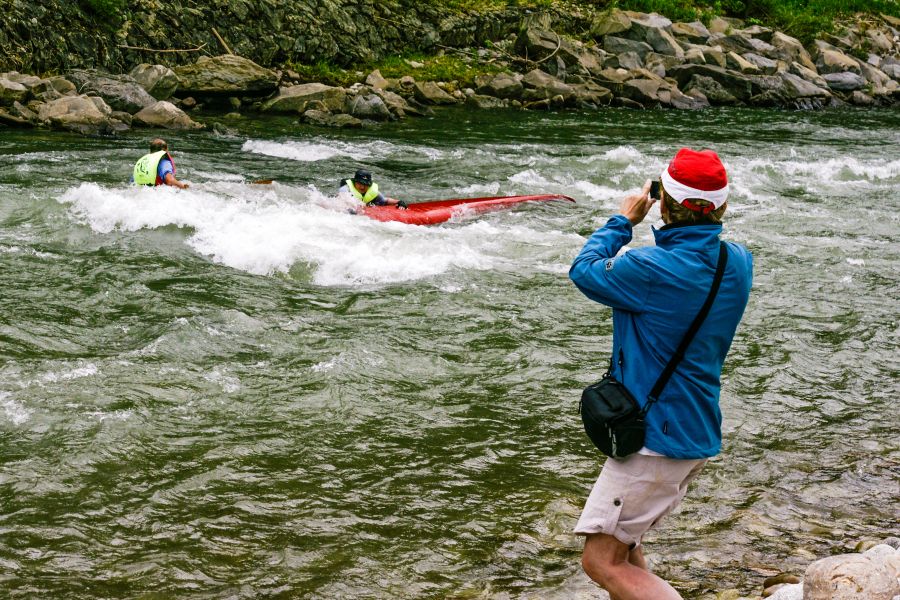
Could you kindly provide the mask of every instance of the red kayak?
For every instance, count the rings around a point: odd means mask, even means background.
[[[445,222],[458,215],[477,214],[503,209],[524,202],[563,200],[571,202],[576,202],[573,198],[564,195],[554,194],[546,195],[503,196],[465,199],[452,199],[409,204],[407,209],[400,209],[393,206],[368,206],[357,212],[378,221],[393,221],[418,225],[431,225]]]

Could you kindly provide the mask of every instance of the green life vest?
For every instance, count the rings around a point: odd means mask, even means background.
[[[134,166],[133,175],[134,183],[138,185],[161,185],[164,183],[158,176],[158,166],[163,157],[167,157],[172,163],[174,174],[175,164],[171,157],[166,150],[156,152],[147,154],[141,157]]]
[[[378,185],[374,183],[370,186],[365,195],[364,195],[357,190],[352,180],[349,179],[344,182],[350,193],[358,200],[367,205],[373,201],[379,194]]]

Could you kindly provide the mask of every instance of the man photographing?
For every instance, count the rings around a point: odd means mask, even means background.
[[[642,537],[683,501],[688,486],[709,459],[721,450],[720,378],[722,366],[747,303],[752,279],[752,256],[743,246],[725,241],[726,260],[721,281],[708,312],[677,366],[647,413],[644,447],[627,457],[607,459],[574,531],[586,537],[582,563],[587,574],[609,592],[612,600],[666,600],[682,598],[673,587],[647,570],[642,550]],[[613,340],[610,373],[643,405],[708,295],[719,263],[721,220],[727,208],[728,181],[724,166],[715,152],[682,148],[660,176],[660,211],[665,227],[653,230],[656,245],[631,250],[617,257],[618,252],[632,240],[632,228],[642,222],[657,199],[649,197],[650,180],[640,193],[626,197],[615,215],[591,236],[570,268],[570,278],[587,297],[613,309]]]

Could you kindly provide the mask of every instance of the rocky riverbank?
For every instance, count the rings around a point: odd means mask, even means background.
[[[434,106],[464,105],[474,109],[601,109],[605,107],[700,109],[712,106],[751,106],[814,109],[847,105],[894,106],[900,101],[900,20],[889,16],[861,17],[835,35],[822,36],[807,47],[784,33],[732,19],[714,18],[708,27],[701,22],[674,23],[662,15],[611,10],[591,15],[584,40],[567,36],[553,25],[572,25],[552,13],[523,14],[516,34],[498,26],[488,48],[446,48],[481,73],[468,81],[428,81],[415,78],[423,64],[408,60],[409,75],[385,79],[378,70],[357,73],[358,81],[345,87],[306,80],[289,68],[270,69],[237,55],[202,56],[188,65],[139,64],[127,74],[114,74],[94,69],[75,69],[54,77],[42,77],[14,72],[0,73],[0,125],[22,127],[52,127],[88,134],[114,134],[134,126],[186,129],[204,127],[187,113],[201,106],[235,119],[258,112],[297,115],[303,122],[326,126],[357,127],[370,123],[431,114]]]

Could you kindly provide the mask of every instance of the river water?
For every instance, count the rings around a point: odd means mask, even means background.
[[[0,131],[0,596],[28,598],[604,598],[579,570],[580,540],[569,533],[602,461],[581,430],[576,407],[581,387],[599,377],[611,342],[611,313],[578,293],[565,274],[587,236],[616,210],[620,197],[660,171],[680,145],[715,148],[725,160],[733,185],[724,237],[746,244],[756,256],[752,298],[725,367],[722,398],[726,444],[692,488],[684,507],[645,541],[653,568],[690,598],[731,587],[758,594],[763,577],[784,570],[800,574],[810,560],[852,548],[856,541],[899,534],[900,476],[900,324],[900,112],[863,110],[806,113],[741,110],[690,112],[609,110],[598,113],[443,112],[437,117],[351,132],[309,129],[278,118],[230,123],[232,134],[172,133],[167,138],[188,191],[129,187],[130,170],[153,132],[95,140],[58,133]],[[385,193],[408,200],[560,192],[579,202],[531,205],[429,227],[377,222],[348,214],[335,192],[337,182],[361,165],[371,168]],[[653,243],[649,223],[660,222],[655,208],[633,244]]]

